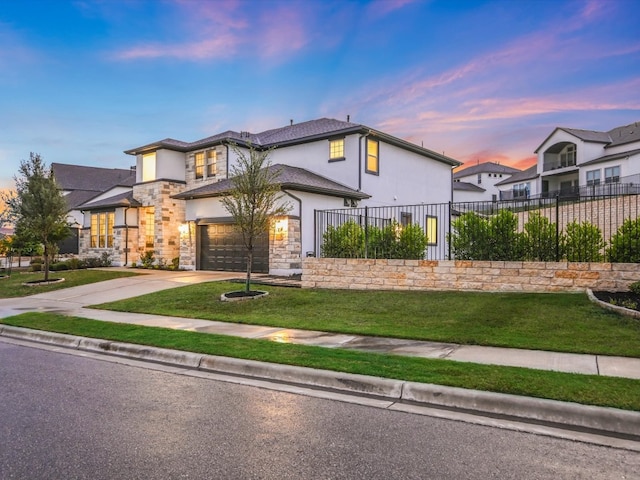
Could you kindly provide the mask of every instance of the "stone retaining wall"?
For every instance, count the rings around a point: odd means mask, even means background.
[[[452,290],[485,291],[552,292],[580,292],[588,288],[595,290],[626,291],[630,283],[640,280],[640,264],[602,263],[469,261],[357,259],[305,258],[303,264],[302,288],[368,289],[379,290]]]

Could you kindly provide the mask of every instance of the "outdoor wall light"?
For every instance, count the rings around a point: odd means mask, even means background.
[[[275,223],[275,230],[276,234],[282,234],[287,232],[288,224],[287,219],[277,219]]]
[[[184,223],[179,225],[178,229],[181,235],[185,235],[188,233],[189,229],[189,228],[188,224]]]

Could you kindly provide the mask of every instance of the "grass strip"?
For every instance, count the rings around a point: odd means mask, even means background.
[[[586,294],[564,293],[511,293],[395,291],[360,291],[317,289],[300,289],[259,285],[255,287],[269,291],[269,296],[261,300],[248,302],[219,302],[220,294],[242,288],[238,284],[226,282],[209,282],[154,293],[130,299],[94,306],[98,308],[128,312],[145,313],[279,327],[465,344],[619,356],[640,357],[640,321],[603,309],[589,301]]]
[[[584,404],[640,411],[640,380],[545,371],[514,367],[507,367],[458,362],[446,360],[417,358],[319,347],[277,343],[266,340],[255,340],[219,335],[99,321],[48,313],[31,312],[0,320],[4,324],[35,329],[178,350],[344,372],[426,383],[572,402]]]
[[[49,273],[49,279],[64,278],[64,282],[55,284],[32,286],[27,286],[23,285],[24,282],[40,280],[44,280],[44,273],[40,272],[14,272],[11,276],[0,279],[0,298],[11,298],[27,296],[42,293],[98,282],[119,278],[138,275],[140,273],[132,272],[88,269],[86,270],[69,270]]]

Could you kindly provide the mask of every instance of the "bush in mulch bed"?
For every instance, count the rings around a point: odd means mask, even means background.
[[[619,292],[597,291],[592,292],[600,300],[614,305],[634,310],[640,311],[640,281],[630,284],[628,292]]]

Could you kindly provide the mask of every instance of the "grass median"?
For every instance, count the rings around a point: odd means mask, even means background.
[[[140,273],[110,270],[82,269],[84,270],[72,270],[53,272],[49,272],[49,279],[65,278],[65,282],[45,285],[27,286],[22,284],[31,281],[44,280],[44,273],[40,272],[23,272],[17,271],[13,272],[11,276],[0,279],[0,298],[11,298],[20,297],[78,286],[93,283],[124,277],[134,276]]]
[[[640,380],[553,372],[513,367],[505,367],[432,359],[428,359],[278,343],[265,340],[252,340],[227,336],[136,325],[105,322],[48,313],[33,312],[2,319],[3,324],[109,340],[125,342],[193,352],[329,370],[403,380],[572,402],[584,404],[640,411]]]
[[[239,289],[239,284],[224,282],[210,282],[167,290],[125,300],[93,306],[97,308],[128,312],[145,313],[279,327],[465,344],[619,356],[640,357],[640,321],[604,309],[590,302],[585,294],[563,293],[544,294],[512,293],[383,291],[362,291],[288,288],[267,286],[257,287],[269,291],[269,296],[259,300],[244,302],[219,302],[220,294]]]

